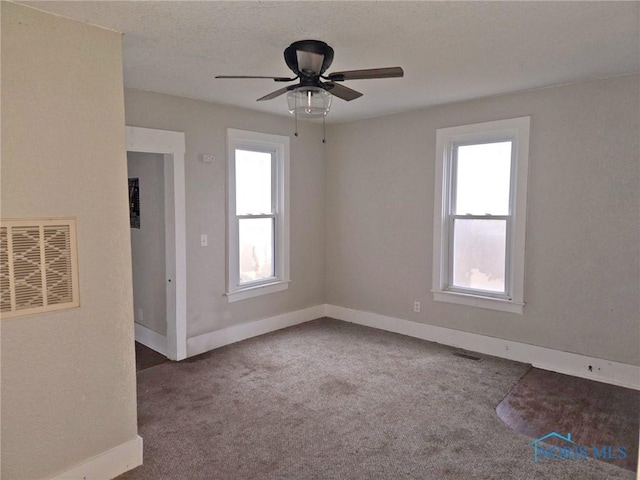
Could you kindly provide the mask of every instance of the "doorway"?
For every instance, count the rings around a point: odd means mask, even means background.
[[[174,360],[186,359],[186,249],[184,163],[185,141],[184,133],[135,127],[126,127],[128,162],[130,166],[129,177],[137,180],[129,184],[137,187],[138,199],[130,198],[130,203],[137,203],[138,211],[131,213],[132,237],[132,264],[134,268],[134,297],[137,303],[134,312],[136,341]],[[136,194],[136,189],[130,187],[130,196]]]

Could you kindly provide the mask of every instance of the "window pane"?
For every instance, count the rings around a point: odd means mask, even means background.
[[[485,215],[483,214],[504,215],[509,215],[509,200],[512,141],[505,142],[459,146],[457,148],[456,179],[456,201],[455,214],[463,215],[468,214]]]
[[[244,283],[273,277],[275,276],[274,269],[274,218],[251,218],[251,219],[239,219],[239,248],[240,284]]]
[[[257,214],[272,213],[272,155],[268,153],[251,151],[236,149],[235,167],[236,173],[236,214],[240,215],[247,214]]]
[[[505,292],[506,240],[506,220],[466,219],[454,219],[453,264],[453,286],[497,292]]]

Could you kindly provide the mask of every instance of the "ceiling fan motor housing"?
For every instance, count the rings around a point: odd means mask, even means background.
[[[302,40],[293,43],[284,50],[284,58],[287,65],[294,73],[300,77],[301,85],[317,85],[318,77],[324,73],[330,66],[333,60],[334,52],[333,48],[328,45],[324,42],[316,40]]]

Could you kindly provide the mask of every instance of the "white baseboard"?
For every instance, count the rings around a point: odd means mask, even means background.
[[[136,341],[150,348],[163,355],[167,356],[167,338],[164,336],[138,323],[134,323],[135,337]]]
[[[187,353],[190,357],[246,339],[326,316],[345,321],[405,335],[475,352],[530,364],[537,368],[620,386],[640,390],[640,367],[636,366],[538,346],[441,327],[411,321],[332,305],[319,305],[309,308],[229,327],[187,339]]]
[[[112,449],[102,453],[52,478],[51,480],[110,480],[138,466],[142,465],[143,455],[143,440],[139,435],[135,438]]]
[[[313,320],[325,316],[325,305],[318,305],[316,306],[272,317],[232,326],[216,331],[203,334],[193,337],[187,339],[187,356],[190,357],[243,340],[291,326]]]
[[[491,337],[371,313],[332,305],[326,305],[326,316],[345,321],[405,335],[484,354],[531,364],[537,368],[620,386],[640,390],[640,367],[613,361],[605,360],[528,344]]]

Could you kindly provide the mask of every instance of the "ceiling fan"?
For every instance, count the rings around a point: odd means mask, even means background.
[[[277,82],[291,82],[299,79],[299,83],[281,88],[258,99],[258,101],[270,100],[288,92],[288,100],[291,113],[309,116],[324,116],[328,113],[331,94],[348,102],[364,95],[337,82],[352,80],[403,77],[403,69],[399,67],[380,68],[335,72],[323,75],[332,63],[334,55],[334,49],[324,42],[316,40],[302,40],[293,43],[284,50],[284,58],[287,65],[296,76],[290,77],[246,76],[234,76],[220,75],[215,78],[228,79],[239,79],[256,78],[271,79]]]

